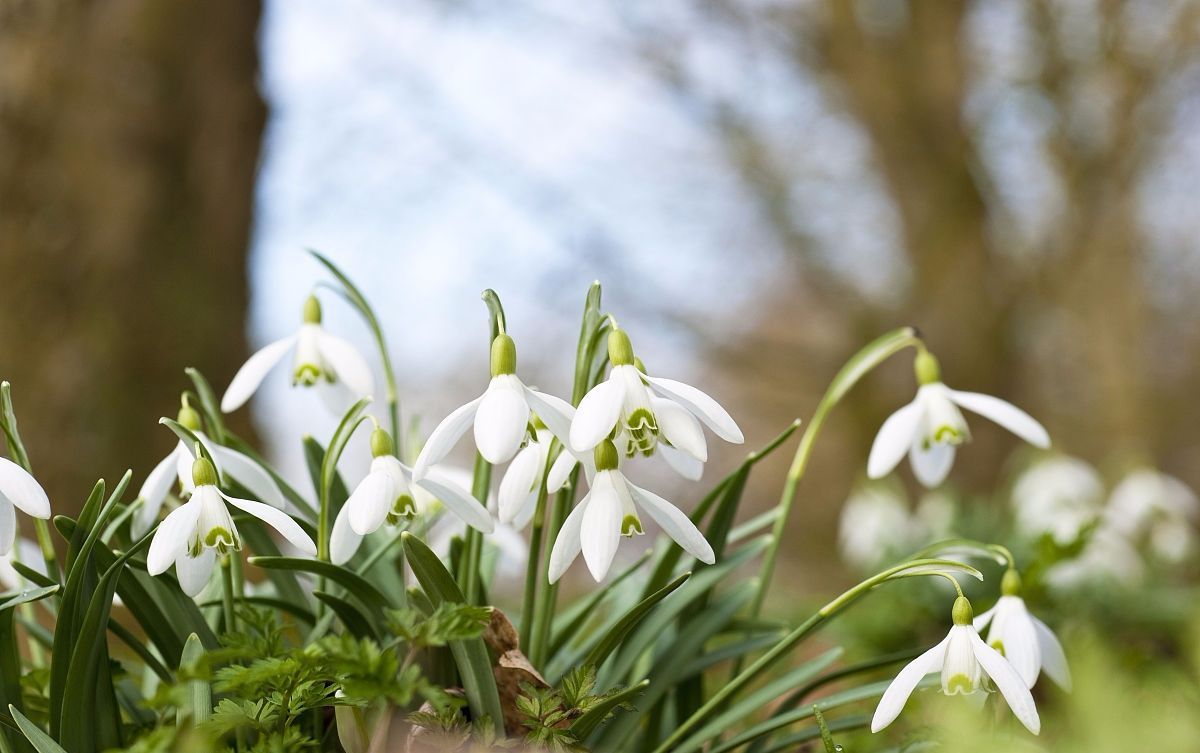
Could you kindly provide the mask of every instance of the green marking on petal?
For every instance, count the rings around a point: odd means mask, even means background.
[[[640,535],[644,533],[642,525],[639,518],[635,515],[629,514],[624,517],[621,526],[621,535],[628,536]]]
[[[323,377],[322,370],[318,365],[312,364],[302,364],[297,366],[293,374],[293,386],[300,386],[311,387],[318,383]]]
[[[970,694],[974,692],[976,688],[969,677],[963,674],[954,674],[946,684],[945,689],[946,694],[950,695],[961,694]]]

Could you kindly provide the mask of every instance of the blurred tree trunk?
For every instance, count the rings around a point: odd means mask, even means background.
[[[18,415],[35,470],[58,512],[76,509],[97,476],[115,481],[126,468],[134,468],[134,488],[173,442],[156,418],[176,414],[186,366],[197,366],[220,390],[247,354],[243,329],[249,296],[246,271],[255,173],[266,109],[257,91],[257,31],[260,3],[244,0],[186,4],[145,0],[0,0],[0,377],[12,381]]]

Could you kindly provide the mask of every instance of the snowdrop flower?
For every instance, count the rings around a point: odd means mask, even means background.
[[[12,563],[18,561],[37,572],[46,575],[46,568],[41,548],[36,542],[26,538],[19,538],[12,549],[0,557],[0,584],[7,590],[20,590],[28,587],[28,581],[15,568]]]
[[[320,303],[313,294],[304,303],[302,324],[297,333],[266,345],[251,356],[235,375],[221,400],[221,410],[227,413],[238,409],[252,396],[267,375],[289,351],[293,351],[292,386],[317,387],[322,398],[334,412],[343,412],[346,403],[373,394],[374,382],[369,363],[349,342],[328,333],[321,326],[322,313]]]
[[[51,515],[49,500],[44,490],[32,475],[19,465],[5,458],[0,458],[0,555],[8,554],[13,548],[17,533],[17,524],[15,510],[19,509],[34,518],[49,519]]]
[[[525,447],[520,450],[508,467],[500,483],[498,495],[498,514],[500,522],[519,530],[527,526],[535,513],[542,479],[545,475],[547,492],[554,493],[567,483],[570,472],[581,460],[564,447],[547,473],[546,467],[554,435],[535,417],[535,433]],[[589,455],[583,456],[584,469],[589,479],[594,475]],[[569,404],[565,413],[568,419],[574,414]]]
[[[219,473],[234,479],[262,501],[280,509],[286,509],[286,499],[270,474],[251,458],[237,451],[212,442],[202,430],[199,414],[185,402],[178,414],[178,423],[191,430],[213,460]],[[169,454],[159,462],[146,477],[135,502],[140,505],[131,522],[131,533],[134,539],[140,539],[154,525],[167,498],[173,482],[177,481],[183,498],[191,494],[193,488],[192,471],[192,453],[181,439]]]
[[[707,447],[701,421],[725,441],[737,444],[744,442],[743,434],[729,414],[712,398],[696,388],[674,380],[648,376],[635,357],[628,335],[623,330],[615,328],[608,335],[608,354],[612,368],[607,379],[590,390],[580,403],[570,427],[569,447],[577,453],[587,452],[603,442],[611,440],[628,458],[638,454],[650,456],[659,451],[666,462],[684,478],[698,479],[707,456]]]
[[[1167,562],[1179,562],[1187,556],[1194,543],[1193,525],[1200,512],[1200,502],[1191,488],[1175,477],[1149,469],[1141,469],[1128,474],[1111,493],[1105,513],[1105,523],[1128,540],[1135,541],[1148,536],[1150,546],[1154,553]]]
[[[1057,590],[1069,590],[1092,584],[1108,584],[1115,583],[1129,588],[1142,581],[1145,574],[1145,564],[1135,547],[1119,532],[1109,524],[1102,522],[1091,535],[1081,554],[1072,559],[1056,563],[1047,570],[1045,578],[1048,585]]]
[[[921,680],[928,674],[940,671],[942,691],[948,695],[964,694],[971,695],[983,689],[983,680],[989,678],[1022,724],[1036,735],[1040,729],[1040,719],[1032,696],[1025,682],[1014,667],[998,652],[983,642],[972,623],[973,614],[970,602],[961,596],[956,599],[953,609],[953,626],[944,640],[915,659],[900,672],[885,691],[873,717],[871,726],[872,732],[879,732],[894,721]]]
[[[298,523],[281,510],[263,503],[229,496],[219,490],[217,472],[211,461],[204,457],[198,457],[193,461],[192,470],[194,488],[188,501],[170,513],[159,525],[151,542],[147,560],[147,570],[152,575],[162,574],[174,563],[181,589],[190,596],[198,595],[208,582],[218,553],[223,556],[240,549],[241,541],[226,503],[254,516],[273,528],[306,556],[315,556],[318,549]]]
[[[1059,456],[1039,461],[1023,473],[1014,485],[1011,500],[1015,511],[1017,528],[1027,535],[1037,537],[1048,532],[1059,545],[1067,545],[1075,541],[1083,530],[1098,517],[1104,489],[1099,474],[1087,462],[1066,456]]]
[[[703,535],[686,515],[668,501],[629,482],[618,468],[619,456],[614,443],[603,439],[594,450],[595,475],[589,492],[569,514],[553,546],[548,568],[550,583],[556,583],[581,551],[590,572],[597,582],[602,581],[608,572],[622,536],[641,535],[644,531],[638,510],[646,512],[663,530],[666,534],[692,556],[708,564],[715,563],[715,554]]]
[[[1045,623],[1030,614],[1020,594],[1020,576],[1010,568],[1003,577],[1001,587],[1002,595],[993,608],[974,618],[973,625],[978,632],[988,627],[986,643],[1004,656],[1014,668],[1028,687],[1032,689],[1042,669],[1063,689],[1070,690],[1071,684],[1070,674],[1063,649],[1057,638]]]
[[[493,341],[491,349],[491,379],[484,394],[453,411],[432,432],[414,466],[414,478],[421,480],[431,466],[444,459],[468,428],[473,425],[475,442],[481,456],[491,464],[507,463],[536,432],[530,427],[534,412],[555,435],[566,436],[570,422],[571,407],[563,400],[527,387],[515,374],[516,350],[512,338],[501,333]]]
[[[331,532],[330,557],[335,564],[341,564],[350,559],[358,548],[363,537],[377,530],[385,523],[396,525],[404,518],[410,518],[418,512],[417,494],[419,490],[438,499],[467,524],[485,533],[493,532],[494,524],[485,507],[468,492],[436,468],[430,469],[422,481],[414,481],[411,470],[394,457],[392,439],[385,429],[376,426],[369,441],[373,457],[368,475],[355,488],[338,514]]]
[[[970,439],[969,430],[960,408],[964,408],[994,421],[1037,447],[1046,448],[1051,443],[1046,430],[1028,414],[1003,400],[984,394],[951,390],[940,381],[940,368],[935,357],[926,351],[921,351],[914,362],[919,387],[915,400],[894,413],[884,422],[871,448],[868,463],[868,476],[873,479],[881,478],[891,472],[907,453],[917,480],[929,488],[940,485],[949,473],[955,457],[957,446]]]
[[[838,536],[839,549],[844,560],[857,567],[868,569],[882,562],[889,554],[910,550],[915,546],[918,532],[903,495],[895,487],[878,484],[869,484],[857,488],[845,502],[840,517]]]

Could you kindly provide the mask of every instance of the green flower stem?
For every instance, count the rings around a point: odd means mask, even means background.
[[[832,600],[779,641],[776,645],[724,685],[704,704],[694,713],[680,724],[676,729],[653,753],[668,753],[693,730],[736,694],[761,677],[775,664],[818,627],[877,586],[914,567],[944,565],[947,561],[930,559],[909,561],[885,570],[858,584]],[[930,574],[944,575],[939,572]]]
[[[234,579],[231,554],[221,555],[220,564],[222,574],[223,596],[223,609],[226,634],[236,632],[236,624]]]
[[[557,455],[558,443],[556,439],[551,445],[540,482],[535,512],[532,523],[520,625],[520,646],[527,651],[532,650],[532,642],[534,634],[534,624],[540,571],[541,553],[545,523],[547,498],[546,479]]]
[[[403,459],[402,450],[403,436],[400,430],[400,417],[401,411],[393,365],[383,332],[377,316],[364,295],[342,271],[322,254],[312,249],[308,250],[338,281],[342,288],[339,292],[357,309],[370,330],[378,350],[385,378],[385,396],[396,458]]]
[[[458,580],[467,604],[479,604],[481,598],[480,567],[483,545],[483,534],[474,528],[468,527],[464,541],[463,555],[459,564]],[[492,466],[477,453],[474,468],[472,495],[481,504],[486,505],[490,487]]]
[[[757,592],[751,606],[751,616],[760,615],[770,585],[785,531],[796,496],[797,487],[806,470],[815,442],[828,416],[850,389],[864,376],[896,353],[908,347],[922,344],[913,328],[901,328],[881,336],[851,357],[835,377],[817,407],[800,440],[784,484],[772,533],[773,537],[765,556],[758,578]]]

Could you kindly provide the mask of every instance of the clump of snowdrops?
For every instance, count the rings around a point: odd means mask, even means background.
[[[8,384],[3,387],[2,422],[10,459],[0,459],[0,547],[11,562],[15,585],[0,598],[0,750],[77,753],[104,750],[348,751],[514,749],[672,752],[794,749],[808,740],[832,750],[842,730],[887,728],[917,689],[933,688],[1011,710],[995,735],[1037,735],[1041,724],[1030,689],[1045,676],[1067,688],[1071,678],[1058,640],[1023,602],[1019,565],[1003,546],[968,540],[943,541],[889,564],[794,625],[764,615],[786,526],[821,426],[864,375],[897,353],[913,352],[917,395],[884,423],[870,452],[868,475],[884,477],[907,455],[917,478],[931,487],[944,481],[969,433],[962,409],[988,418],[1038,447],[1050,442],[1039,422],[998,398],[948,388],[935,355],[911,328],[889,332],[850,357],[807,422],[791,421],[774,438],[751,438],[744,461],[715,471],[716,483],[701,484],[711,439],[742,445],[745,439],[734,418],[704,390],[662,375],[602,304],[599,283],[587,290],[570,389],[556,395],[518,365],[518,342],[531,335],[509,330],[498,296],[485,290],[490,371],[478,376],[479,394],[445,417],[423,441],[405,432],[392,362],[375,311],[356,287],[329,259],[314,254],[330,274],[304,305],[296,332],[254,353],[221,395],[193,368],[178,411],[160,421],[172,451],[135,486],[129,471],[113,485],[99,480],[77,518],[54,515],[20,438]],[[906,589],[914,577],[947,581],[945,640],[897,655],[852,657],[802,650],[827,623],[850,607],[868,609],[875,589]],[[297,441],[311,474],[311,489],[293,486],[224,423],[270,377],[318,392],[341,420],[330,437]],[[500,529],[521,532],[529,549],[520,608],[507,615],[490,605]],[[788,446],[801,434],[776,506],[754,517],[739,514],[748,479],[763,458]],[[376,364],[323,325],[319,294],[333,291],[357,309],[377,345]],[[1004,568],[991,605],[977,611],[960,588],[959,578],[983,579],[975,558],[994,560]],[[696,489],[672,501],[641,484],[645,465],[661,461]],[[352,436],[369,438],[369,471],[362,479],[342,476]],[[560,595],[559,578],[581,565],[596,585],[570,601]],[[457,444],[470,442],[477,453],[472,473],[458,473],[445,461]],[[19,546],[16,508],[33,520],[37,543]],[[630,564],[618,563],[621,547],[646,551]]]

